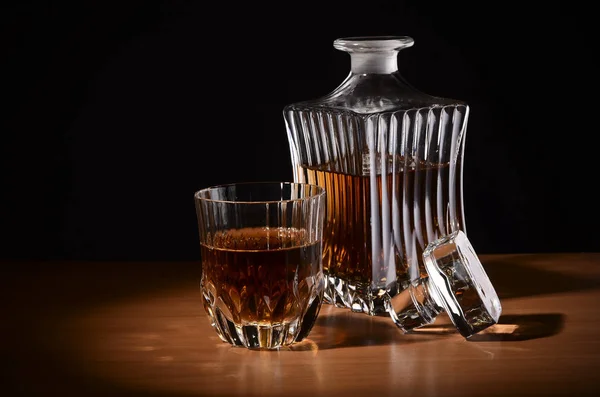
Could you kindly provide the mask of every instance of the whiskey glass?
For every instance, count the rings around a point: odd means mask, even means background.
[[[194,194],[200,241],[202,269],[201,288],[203,305],[216,332],[223,341],[232,345],[255,349],[278,349],[301,341],[308,336],[318,315],[322,303],[325,283],[322,264],[322,243],[326,193],[322,187],[310,184],[286,182],[247,182],[208,187]]]

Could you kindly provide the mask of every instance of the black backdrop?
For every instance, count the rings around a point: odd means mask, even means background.
[[[200,187],[236,181],[292,179],[282,108],[286,104],[327,94],[345,78],[349,70],[349,56],[332,48],[334,38],[367,35],[409,35],[415,39],[415,46],[400,53],[399,68],[406,79],[426,93],[465,100],[472,106],[466,146],[464,191],[467,231],[478,253],[597,251],[596,185],[597,93],[593,76],[594,49],[592,13],[575,2],[529,5],[524,2],[486,2],[374,1],[362,2],[280,2],[267,5],[256,2],[85,2],[50,6],[45,3],[19,2],[2,10],[2,115],[0,136],[1,164],[0,257],[7,259],[194,260],[199,257],[193,195]]]

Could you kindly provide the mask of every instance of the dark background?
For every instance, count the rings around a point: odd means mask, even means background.
[[[399,55],[399,68],[407,80],[426,93],[465,100],[471,105],[465,156],[465,206],[467,231],[478,253],[578,252],[598,250],[597,175],[598,102],[593,60],[598,46],[592,37],[597,25],[590,10],[576,2],[530,5],[525,2],[372,1],[364,2],[279,2],[267,5],[256,2],[150,2],[146,1],[49,3],[26,1],[3,7],[0,17],[2,25],[2,115],[0,135],[1,188],[0,203],[0,259],[190,260],[199,259],[193,192],[209,185],[238,181],[291,179],[291,167],[282,109],[287,104],[324,95],[336,87],[349,73],[349,56],[334,49],[331,42],[338,37],[369,35],[410,35],[416,44]]]

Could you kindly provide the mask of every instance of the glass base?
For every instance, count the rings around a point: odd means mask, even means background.
[[[205,298],[204,302],[204,306],[209,318],[211,325],[215,330],[221,340],[235,346],[245,347],[251,349],[276,349],[290,346],[305,339],[311,331],[320,310],[321,304],[321,299],[318,295],[311,303],[303,317],[289,322],[273,323],[263,323],[259,324],[251,323],[245,323],[241,325],[235,324],[218,305],[211,306]]]
[[[323,303],[335,305],[336,307],[349,309],[353,312],[362,313],[373,316],[385,316],[389,315],[387,311],[387,302],[391,296],[397,295],[398,289],[395,285],[391,288],[385,289],[372,289],[369,285],[362,283],[352,283],[334,276],[325,276],[325,286],[324,299]]]

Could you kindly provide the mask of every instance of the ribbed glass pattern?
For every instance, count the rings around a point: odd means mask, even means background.
[[[442,105],[434,104],[416,107],[402,106],[399,110],[365,113],[327,106],[316,101],[286,106],[284,113],[296,181],[318,184],[327,190],[323,266],[327,281],[324,301],[372,315],[384,312],[383,296],[393,296],[424,273],[422,254],[428,243],[457,230],[465,230],[462,189],[462,163],[469,108],[464,103],[441,100]]]

